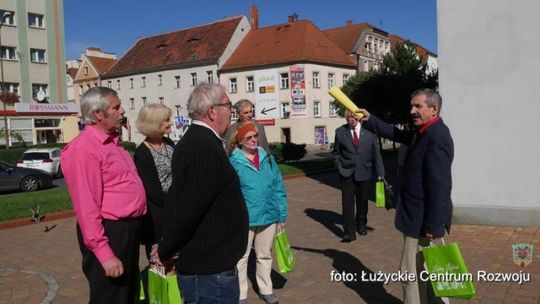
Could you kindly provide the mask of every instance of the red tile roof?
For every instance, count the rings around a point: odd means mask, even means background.
[[[237,16],[220,20],[210,24],[139,39],[107,74],[108,77],[117,76],[177,67],[204,64],[205,62],[214,63],[221,57],[243,16]]]
[[[436,55],[418,44],[409,40],[407,40],[397,35],[391,35],[389,36],[391,44],[392,49],[393,49],[399,44],[409,41],[415,45],[417,54],[425,60],[426,55],[429,54],[436,56]]]
[[[67,74],[70,75],[71,78],[74,79],[77,73],[78,69],[79,68],[75,68],[71,67],[73,68],[68,68],[67,70]]]
[[[349,25],[348,26],[325,30],[322,32],[325,34],[338,46],[344,51],[348,54],[354,53],[357,42],[364,31],[374,27],[368,23],[359,23],[361,24]]]
[[[118,61],[115,59],[105,58],[89,56],[86,56],[87,58],[100,76],[106,74],[106,72]]]
[[[227,70],[269,65],[284,63],[307,62],[331,64],[340,66],[355,67],[355,62],[330,40],[309,20],[301,20],[299,21],[252,30],[248,34],[243,40],[227,62],[222,66],[221,70]]]

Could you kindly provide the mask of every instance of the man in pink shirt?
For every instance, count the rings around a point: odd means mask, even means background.
[[[135,166],[129,154],[119,143],[118,131],[121,127],[125,111],[121,106],[121,102],[114,90],[102,87],[95,87],[88,90],[81,98],[81,112],[86,125],[83,131],[64,148],[61,159],[63,171],[77,219],[77,234],[82,256],[83,271],[90,285],[90,303],[134,303],[138,283],[138,274],[139,248],[142,223],[141,217],[146,213],[146,198],[142,182],[139,177]]]

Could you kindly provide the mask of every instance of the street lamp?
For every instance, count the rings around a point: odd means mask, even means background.
[[[4,54],[2,53],[1,30],[2,26],[4,25],[5,19],[11,16],[11,12],[4,12],[4,13],[1,18],[0,23],[0,72],[1,76],[0,87],[0,92],[3,93],[5,85],[4,84],[4,70],[3,66]],[[7,102],[3,101],[4,121],[5,144],[5,148],[9,150],[9,134],[8,125],[7,112],[6,103]]]

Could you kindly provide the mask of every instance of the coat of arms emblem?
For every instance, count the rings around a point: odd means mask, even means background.
[[[528,266],[532,261],[533,255],[533,251],[534,245],[532,244],[525,243],[521,243],[519,244],[514,244],[512,245],[513,251],[513,260],[515,264],[519,267],[523,268]]]

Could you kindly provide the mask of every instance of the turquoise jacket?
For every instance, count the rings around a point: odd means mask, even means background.
[[[284,184],[278,167],[272,155],[268,155],[261,147],[258,148],[259,158],[259,169],[258,171],[239,148],[235,149],[228,158],[235,169],[240,179],[241,189],[244,196],[249,216],[249,227],[261,226],[276,223],[285,223],[288,215],[287,199]]]

